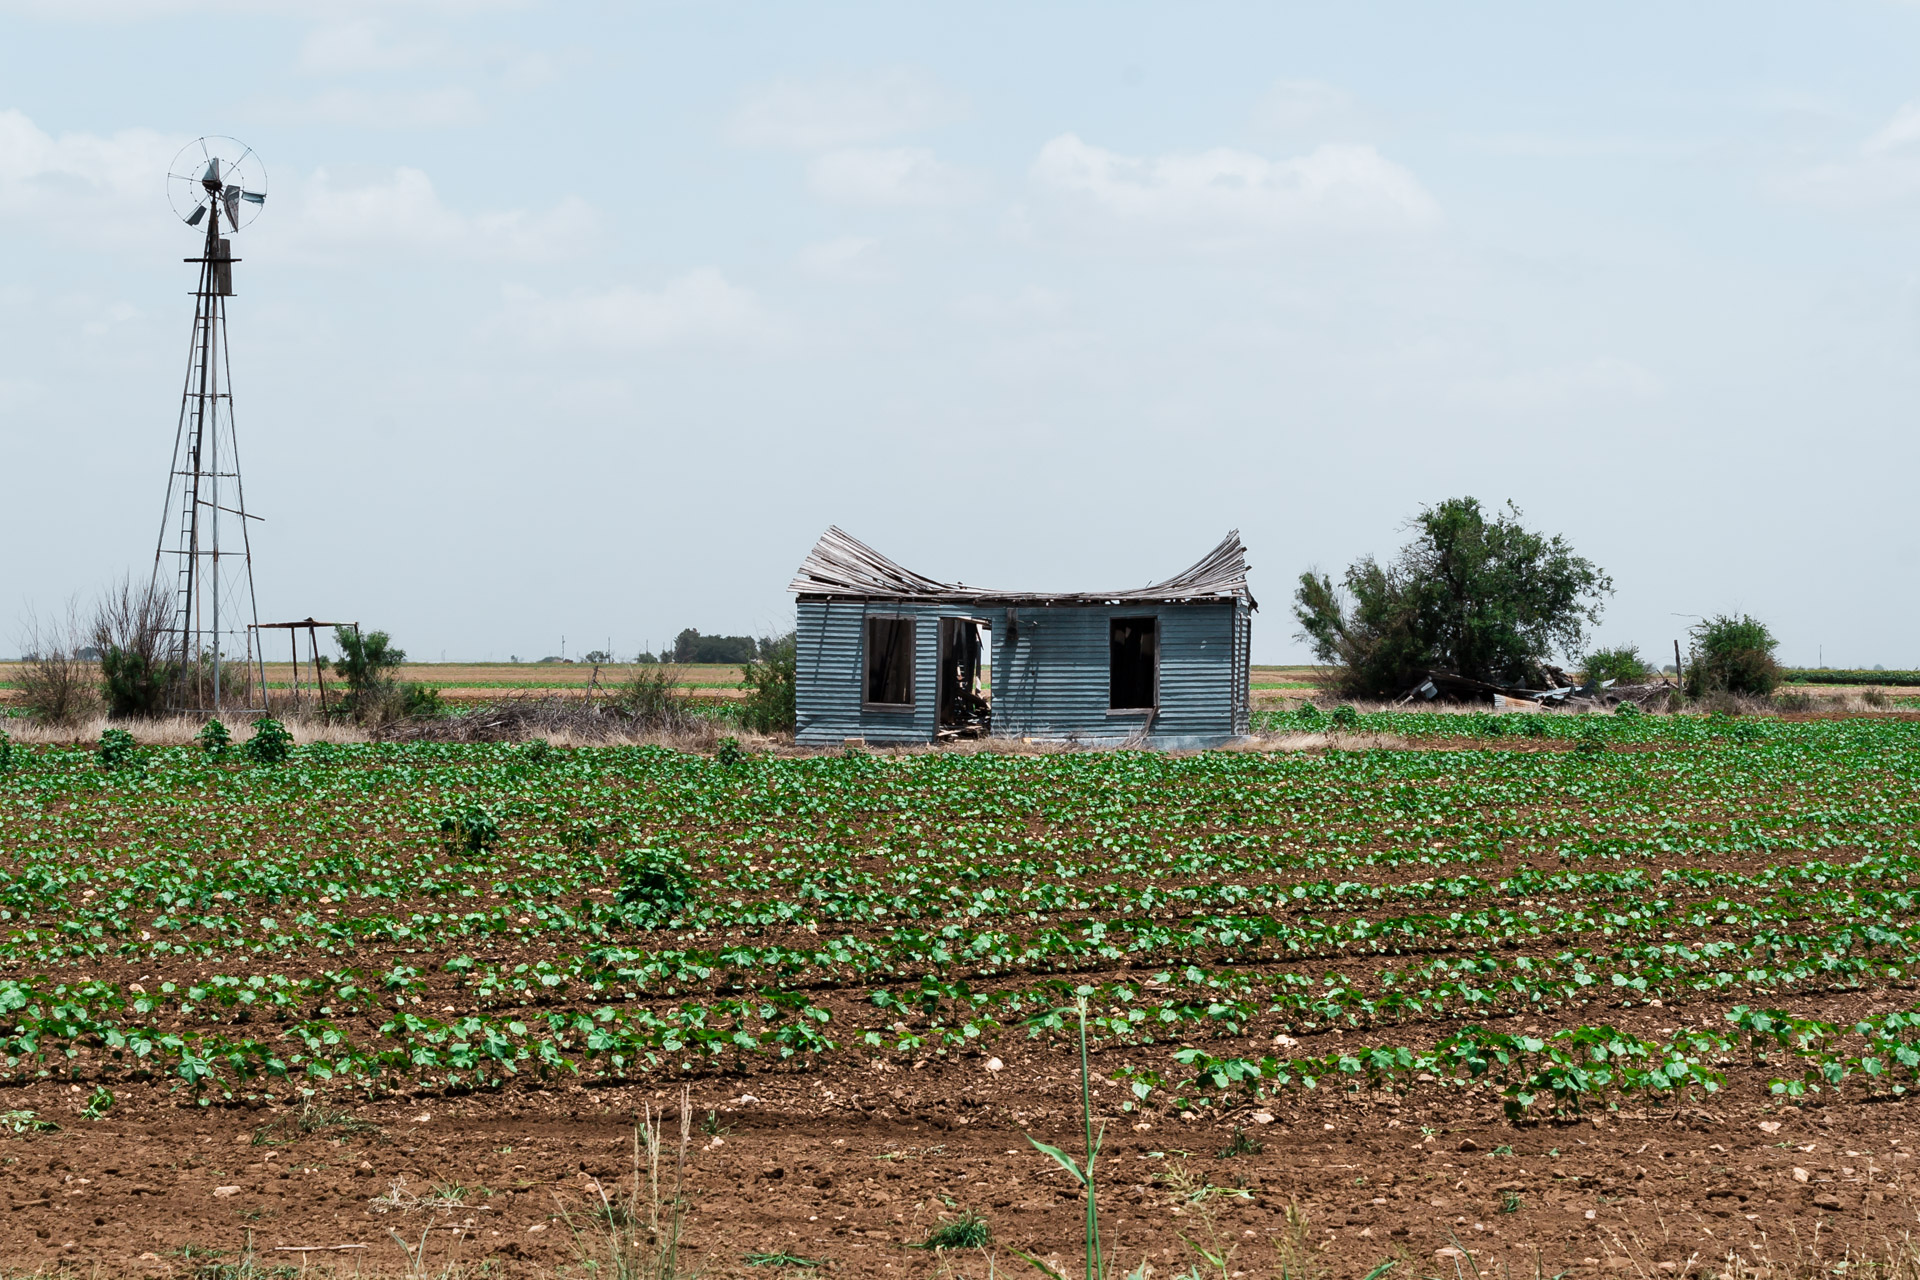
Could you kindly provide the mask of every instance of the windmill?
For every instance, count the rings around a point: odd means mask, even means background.
[[[169,203],[186,225],[204,232],[201,256],[183,260],[199,266],[193,333],[153,574],[154,586],[172,593],[172,623],[163,652],[178,665],[169,705],[177,712],[207,714],[264,709],[266,690],[262,660],[252,641],[257,616],[247,524],[260,518],[246,511],[233,413],[227,334],[227,298],[233,296],[231,234],[252,222],[262,210],[267,191],[265,167],[250,148],[225,137],[204,137],[182,149],[168,170]]]

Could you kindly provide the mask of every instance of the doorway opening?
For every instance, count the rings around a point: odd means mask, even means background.
[[[940,620],[939,698],[938,737],[942,740],[985,738],[991,727],[991,631],[988,622],[967,618],[944,618]]]

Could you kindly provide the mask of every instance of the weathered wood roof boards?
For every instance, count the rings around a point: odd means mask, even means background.
[[[1051,593],[994,590],[940,582],[905,568],[835,526],[825,532],[802,563],[788,589],[804,599],[814,597],[859,598],[983,604],[1088,604],[1125,601],[1185,602],[1203,600],[1242,599],[1257,607],[1248,587],[1245,553],[1237,531],[1230,532],[1208,555],[1187,570],[1161,583],[1116,591]]]

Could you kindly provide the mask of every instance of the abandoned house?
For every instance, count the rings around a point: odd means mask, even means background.
[[[1251,615],[1257,605],[1248,588],[1244,549],[1235,531],[1192,568],[1159,584],[1121,591],[1065,593],[995,591],[936,581],[905,569],[834,526],[821,536],[788,587],[798,595],[796,674],[797,742],[814,745],[919,743],[985,736],[1177,748],[1216,747],[1248,733]]]

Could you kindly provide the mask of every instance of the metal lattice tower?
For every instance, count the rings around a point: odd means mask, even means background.
[[[168,700],[172,711],[202,714],[264,710],[266,689],[262,659],[254,644],[257,615],[247,523],[260,518],[247,513],[233,413],[227,333],[227,299],[233,295],[230,234],[253,220],[265,199],[265,172],[251,150],[230,139],[209,137],[193,142],[178,155],[168,174],[170,200],[188,226],[205,228],[201,256],[183,260],[199,266],[195,316],[166,500],[156,550],[153,583],[173,593],[175,607],[166,654],[179,672]]]

